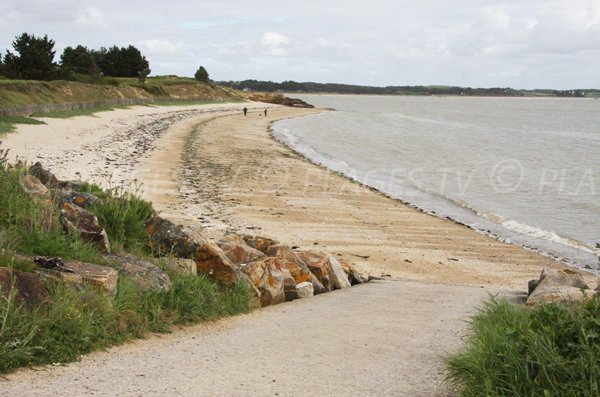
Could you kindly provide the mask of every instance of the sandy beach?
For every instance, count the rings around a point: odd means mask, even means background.
[[[167,217],[215,239],[231,233],[259,234],[299,248],[326,251],[353,263],[363,271],[389,280],[292,304],[285,304],[208,326],[202,325],[174,334],[91,355],[82,362],[44,372],[33,394],[66,395],[59,392],[75,374],[87,388],[71,389],[86,394],[107,395],[97,387],[97,370],[113,380],[119,369],[126,372],[120,383],[104,384],[118,395],[159,395],[169,384],[184,395],[203,390],[197,395],[274,395],[334,395],[336,390],[346,395],[431,395],[443,395],[443,356],[457,348],[468,317],[490,292],[517,299],[525,293],[528,279],[536,278],[544,267],[563,269],[565,265],[516,246],[503,243],[458,224],[425,213],[311,163],[274,140],[268,128],[277,119],[302,116],[324,111],[269,106],[268,118],[261,114],[266,104],[246,103],[180,107],[137,107],[70,119],[46,119],[47,125],[36,126],[24,125],[2,138],[12,157],[41,162],[62,179],[85,179],[104,185],[136,187]],[[193,359],[210,362],[200,371],[207,374],[207,382],[185,383],[193,374],[179,370]],[[240,343],[239,338],[249,341],[292,327],[298,326],[294,339],[275,338],[272,345]],[[32,382],[39,375],[27,370],[8,376],[7,393]],[[162,389],[157,387],[152,371],[144,373],[143,367],[159,365],[152,357],[161,357],[169,369]],[[298,393],[299,379],[327,375],[322,389]],[[325,339],[313,328],[298,325],[298,320],[332,315],[322,331]],[[255,384],[260,375],[277,370],[285,388]],[[274,352],[281,352],[280,360],[292,362],[302,356],[299,373],[280,368]],[[310,369],[311,355],[323,354],[349,361],[341,370],[336,360],[323,359]],[[236,362],[241,350],[255,358],[245,363],[258,369],[246,373]],[[223,391],[223,377],[233,373],[230,393]],[[355,389],[338,389],[354,376]],[[302,351],[298,340],[311,340],[310,347]],[[128,377],[135,378],[138,389],[129,388]],[[213,355],[220,358],[190,357],[192,353]],[[251,109],[247,117],[240,113],[243,105]],[[333,335],[346,342],[331,345]],[[397,364],[381,367],[381,363],[396,360]],[[204,351],[201,343],[210,344],[212,350]],[[190,345],[189,338],[201,338]],[[383,392],[384,381],[390,394]]]

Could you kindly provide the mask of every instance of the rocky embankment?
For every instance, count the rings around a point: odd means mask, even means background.
[[[21,188],[35,200],[46,200],[49,206],[59,205],[60,209],[60,220],[65,233],[77,235],[83,240],[93,243],[103,254],[104,265],[65,260],[55,257],[15,255],[17,260],[29,263],[36,268],[34,274],[0,268],[0,281],[3,293],[10,293],[12,288],[17,288],[19,302],[44,303],[48,298],[43,286],[44,278],[70,283],[76,286],[91,284],[113,297],[116,293],[118,278],[121,273],[133,280],[139,289],[156,289],[169,290],[171,283],[165,267],[177,272],[204,274],[223,285],[234,286],[244,282],[250,287],[261,306],[267,306],[341,289],[369,281],[369,276],[358,272],[352,265],[324,252],[310,251],[300,251],[272,239],[253,235],[230,235],[219,241],[213,241],[197,232],[193,232],[155,213],[146,219],[146,230],[148,234],[148,248],[157,260],[151,260],[113,251],[107,234],[90,208],[102,198],[85,191],[86,184],[80,181],[61,181],[37,162],[21,180]]]

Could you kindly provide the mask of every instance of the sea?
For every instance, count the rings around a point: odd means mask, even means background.
[[[437,216],[463,223],[475,230],[585,269],[598,270],[600,234],[600,100],[580,98],[445,97],[330,95],[293,95],[311,104],[334,111],[276,122],[272,127],[275,137],[312,161]]]

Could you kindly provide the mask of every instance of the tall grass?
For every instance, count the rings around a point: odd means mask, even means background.
[[[588,302],[555,303],[532,308],[516,306],[503,300],[491,299],[471,321],[469,334],[464,349],[448,359],[449,381],[462,396],[600,396],[600,298],[596,297]]]
[[[39,255],[54,256],[91,262],[98,262],[100,254],[94,246],[85,242],[74,236],[65,235],[59,220],[59,211],[49,198],[43,198],[33,197],[21,188],[20,181],[26,172],[26,167],[1,167],[0,172],[0,226],[6,235],[4,246],[0,247],[17,250],[22,253]]]
[[[0,372],[5,372],[15,367],[73,361],[81,355],[91,351],[122,343],[127,340],[142,337],[149,332],[168,332],[176,325],[190,324],[250,311],[250,289],[241,284],[233,288],[222,287],[202,276],[184,275],[172,275],[172,287],[168,292],[158,291],[139,291],[128,278],[120,278],[114,302],[96,289],[89,287],[78,291],[67,285],[49,282],[47,287],[52,303],[48,306],[35,308],[16,304],[14,292],[0,299]]]
[[[122,188],[111,188],[104,192],[100,195],[102,199],[92,206],[91,210],[98,218],[100,224],[106,231],[112,244],[123,249],[129,250],[142,249],[146,244],[149,237],[145,227],[145,221],[153,215],[154,211],[151,203],[141,199],[139,192],[139,188],[136,187],[133,193],[127,192]]]

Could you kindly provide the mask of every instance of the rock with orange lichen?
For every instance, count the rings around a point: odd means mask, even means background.
[[[77,235],[84,240],[93,243],[102,251],[107,253],[111,253],[110,243],[106,231],[99,225],[98,218],[90,212],[78,206],[68,203],[64,203],[60,215],[61,222],[66,232],[70,234]]]
[[[226,255],[233,263],[237,265],[254,261],[262,259],[266,257],[266,255],[260,251],[245,244],[233,243],[234,242],[229,242],[220,246],[224,251]]]
[[[262,307],[281,303],[285,301],[285,286],[286,278],[285,269],[281,260],[277,258],[268,258],[241,265],[240,268],[243,274],[245,274],[260,293],[260,299]]]
[[[266,254],[267,250],[272,246],[278,244],[278,242],[272,239],[260,236],[243,235],[245,236],[241,236],[244,241],[251,247],[256,249]]]
[[[223,284],[230,286],[235,286],[239,280],[239,273],[238,268],[216,244],[207,240],[197,242],[194,260],[198,271],[206,274],[213,279]]]
[[[287,245],[278,244],[270,246],[266,253],[269,257],[275,257],[283,260],[285,265],[295,280],[296,284],[299,284],[307,281],[312,283],[314,288],[315,293],[327,292],[320,279],[315,276],[305,262]]]

